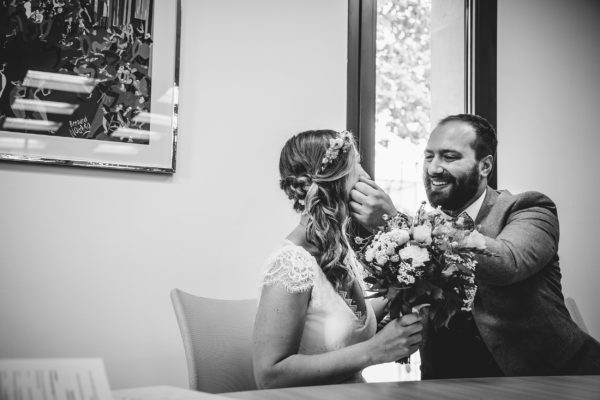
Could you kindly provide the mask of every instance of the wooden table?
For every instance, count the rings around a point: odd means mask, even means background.
[[[300,400],[379,400],[386,399],[403,400],[525,400],[600,400],[600,375],[592,376],[517,377],[494,378],[453,379],[386,383],[372,383],[316,386],[239,392],[223,393],[223,397],[245,400],[283,400],[287,399]]]

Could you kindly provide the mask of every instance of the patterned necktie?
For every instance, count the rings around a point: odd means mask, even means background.
[[[462,218],[464,220],[463,225],[464,227],[470,231],[472,231],[475,229],[475,225],[474,221],[466,211],[463,211],[462,213],[458,215],[458,218]]]

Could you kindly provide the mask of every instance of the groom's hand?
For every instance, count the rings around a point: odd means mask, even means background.
[[[390,197],[371,179],[361,176],[356,184],[350,193],[350,202],[349,204],[352,217],[363,226],[371,231],[380,226],[384,225],[383,215],[394,216],[397,212]]]

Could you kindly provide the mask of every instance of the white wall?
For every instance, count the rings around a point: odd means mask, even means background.
[[[561,227],[560,253],[564,293],[576,299],[584,319],[593,336],[600,339],[600,314],[597,309],[600,299],[600,261],[598,241],[600,237],[600,214],[597,207],[599,171],[597,160],[600,147],[600,131],[598,117],[600,110],[600,4],[597,0],[499,0],[498,5],[498,132],[499,139],[498,160],[499,186],[514,191],[536,190],[546,193],[557,203]]]
[[[257,295],[257,277],[266,257],[297,221],[278,185],[278,156],[285,139],[301,130],[324,127],[338,129],[345,128],[346,80],[347,1],[343,0],[183,0],[180,114],[177,172],[171,177],[124,172],[0,163],[0,357],[103,357],[112,388],[165,384],[187,387],[187,374],[181,340],[169,298],[169,290],[175,286],[200,295],[222,298],[245,298]]]

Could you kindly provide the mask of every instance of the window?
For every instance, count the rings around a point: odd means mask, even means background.
[[[392,198],[398,208],[413,212],[418,204],[426,198],[422,183],[422,163],[424,149],[431,129],[430,117],[431,113],[431,52],[432,0],[378,0],[376,22],[376,94],[374,143],[375,151],[374,174],[377,182]]]
[[[422,166],[423,150],[430,132],[437,121],[447,115],[465,112],[482,115],[495,125],[496,121],[496,29],[497,0],[349,0],[348,71],[348,96],[347,127],[358,136],[364,167],[391,196],[400,210],[412,211],[426,198],[422,186]],[[495,169],[489,185],[496,187]]]
[[[497,0],[349,0],[347,119],[347,128],[357,135],[364,169],[389,193],[399,209],[414,211],[421,201],[426,199],[422,184],[422,163],[424,147],[431,130],[437,121],[447,115],[466,112],[480,114],[496,126],[496,34]],[[416,353],[409,368],[394,363],[371,367],[363,374],[369,381],[410,380],[420,379],[419,357]],[[492,187],[496,186],[495,169],[488,182]]]

